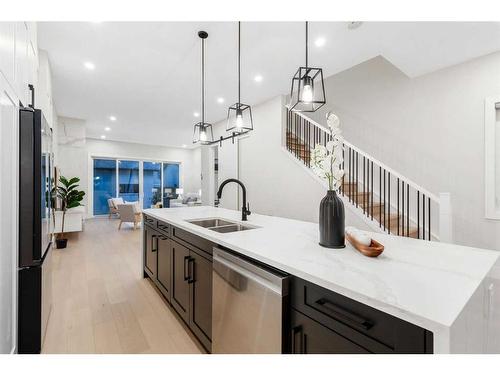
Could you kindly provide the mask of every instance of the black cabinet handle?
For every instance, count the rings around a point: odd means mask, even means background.
[[[157,239],[157,235],[152,235],[151,240],[152,238],[152,252],[156,252],[157,251],[158,243],[156,240],[156,247],[154,246],[155,244],[155,239]]]
[[[189,262],[190,256],[185,256],[184,259],[184,281],[188,281],[189,279]]]
[[[291,350],[293,354],[304,354],[303,341],[302,326],[300,325],[295,327],[292,330],[292,346]],[[300,336],[300,345],[298,350],[296,350],[296,337],[298,333]]]
[[[374,326],[374,323],[370,321],[370,320],[355,314],[331,302],[324,298],[322,298],[315,302],[315,303],[319,305],[328,310],[331,314],[333,318],[343,323],[352,327],[356,327],[364,330],[368,330]]]
[[[188,268],[189,278],[188,283],[194,283],[195,281],[194,275],[195,271],[195,259],[191,257],[189,257],[188,264]]]

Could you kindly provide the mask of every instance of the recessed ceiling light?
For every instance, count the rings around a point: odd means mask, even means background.
[[[100,138],[102,139],[106,139],[106,136],[105,135],[101,135]]]
[[[358,21],[350,21],[352,22],[348,22],[348,29],[352,30],[355,29],[359,28],[362,24],[364,22]]]
[[[201,115],[197,112],[194,112],[193,115],[194,117],[198,117]]]
[[[87,61],[88,62],[84,62],[84,67],[89,70],[94,70],[95,68],[95,64],[91,62]]]
[[[254,81],[259,82],[261,82],[263,79],[262,75],[259,74],[254,77]]]
[[[219,97],[218,99],[217,97],[217,102],[220,103],[224,103],[225,99],[221,97]]]
[[[183,144],[182,147],[185,148],[188,146],[185,144]]]
[[[104,130],[108,132],[112,130],[111,129],[110,127],[105,127]]]
[[[323,37],[319,37],[314,41],[316,42],[314,42],[317,47],[321,47],[325,45],[326,41],[327,40]]]
[[[117,120],[116,116],[111,115],[110,117],[109,115],[109,120],[112,121],[116,121]]]

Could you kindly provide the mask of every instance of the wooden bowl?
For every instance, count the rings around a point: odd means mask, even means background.
[[[364,255],[368,257],[378,257],[384,250],[384,246],[378,242],[372,239],[371,242],[370,246],[367,246],[362,244],[355,240],[353,236],[346,234],[346,237],[351,244],[352,244],[354,248]]]

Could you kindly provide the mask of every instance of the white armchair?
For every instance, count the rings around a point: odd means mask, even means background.
[[[109,199],[108,200],[109,214],[109,218],[111,218],[111,215],[116,214],[118,214],[117,205],[125,203],[122,198],[111,198]]]
[[[132,204],[121,204],[117,205],[117,210],[119,215],[120,221],[118,229],[120,230],[123,222],[128,222],[134,224],[134,229],[136,229],[138,223],[140,223],[142,217],[142,213],[138,209],[136,204]]]

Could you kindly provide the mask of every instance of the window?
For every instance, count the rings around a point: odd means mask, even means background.
[[[124,201],[131,202],[139,202],[139,161],[118,160],[118,164],[119,170],[118,172],[119,176],[119,195]]]
[[[163,207],[170,208],[170,199],[176,199],[178,196],[175,189],[179,188],[179,165],[175,164],[163,163]]]
[[[94,215],[104,215],[109,213],[108,199],[116,197],[121,197],[124,201],[131,202],[140,202],[143,208],[149,208],[159,202],[163,202],[164,207],[169,207],[169,199],[177,197],[176,189],[180,188],[180,180],[179,173],[181,164],[158,161],[122,160],[103,158],[94,158],[93,161],[93,209]]]
[[[165,188],[174,189],[178,188],[179,186],[179,165],[175,164],[163,163],[163,183]]]
[[[94,170],[93,193],[93,207],[94,215],[108,214],[109,210],[107,200],[116,196],[116,160],[104,159],[94,159]]]
[[[157,203],[161,201],[161,185],[162,163],[158,162],[144,162],[143,165],[143,192],[144,190],[143,208],[149,208]]]

